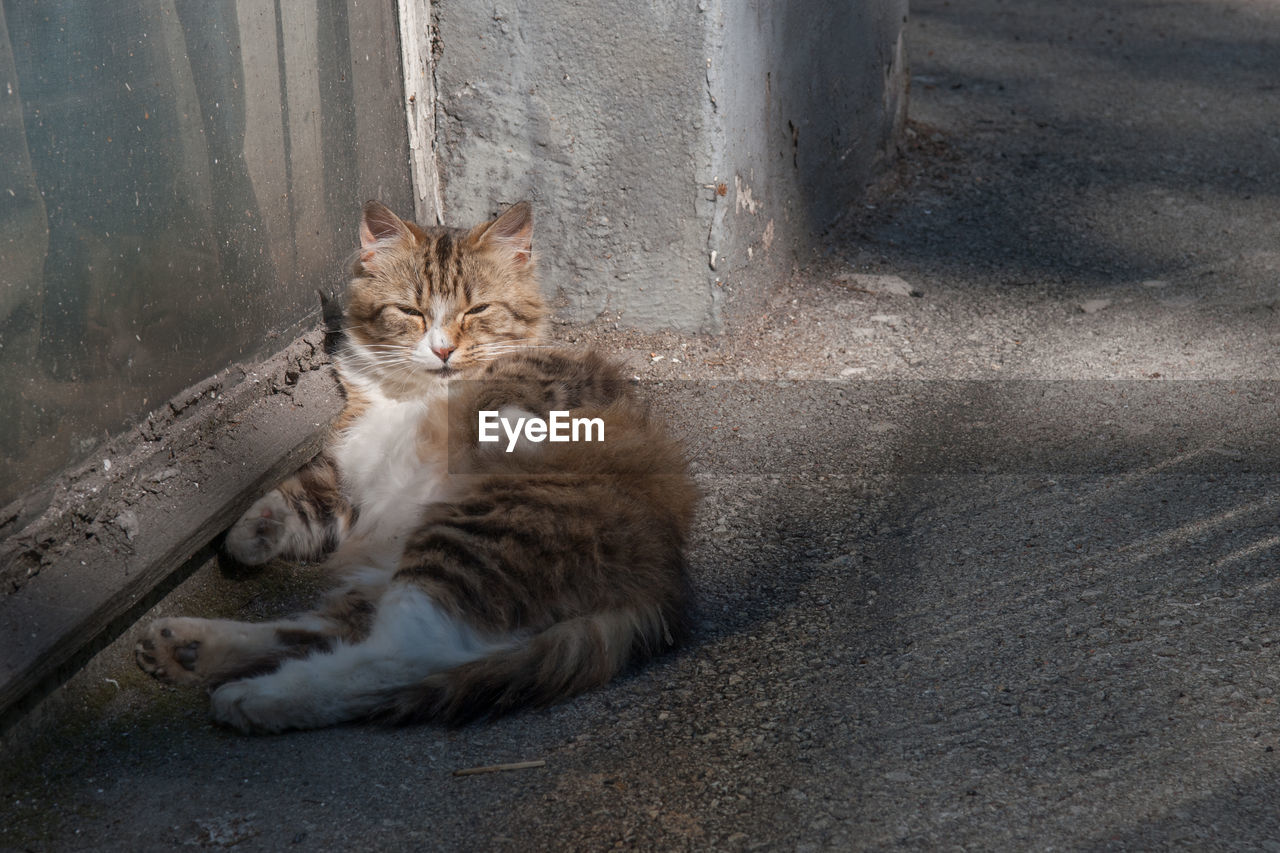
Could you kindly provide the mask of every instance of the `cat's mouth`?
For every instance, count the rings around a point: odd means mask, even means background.
[[[445,364],[433,371],[434,375],[439,378],[448,381],[462,377],[466,371],[465,366],[458,365]]]
[[[443,363],[436,359],[434,363],[428,363],[426,360],[416,356],[414,360],[422,371],[426,374],[436,378],[450,379],[459,376],[463,371],[462,366],[449,363]]]

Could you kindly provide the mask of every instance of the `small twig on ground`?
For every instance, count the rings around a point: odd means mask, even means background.
[[[545,760],[526,761],[468,768],[453,771],[454,777],[519,770],[528,769],[545,766]]]

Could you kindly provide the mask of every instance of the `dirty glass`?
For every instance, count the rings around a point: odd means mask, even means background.
[[[94,445],[187,386],[233,362],[272,351],[319,316],[318,290],[338,287],[343,259],[356,244],[360,204],[377,197],[398,210],[412,207],[394,2],[367,0],[1,0],[0,5],[0,506],[92,450]]]

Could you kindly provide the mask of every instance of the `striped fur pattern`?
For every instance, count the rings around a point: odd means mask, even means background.
[[[683,552],[697,497],[680,444],[648,412],[614,364],[594,353],[541,346],[547,315],[535,278],[530,207],[522,203],[471,230],[418,227],[372,201],[365,208],[347,301],[345,342],[336,361],[348,403],[322,455],[254,504],[227,534],[227,552],[250,565],[280,558],[318,560],[341,581],[315,611],[290,619],[255,624],[189,618],[157,620],[145,629],[134,652],[140,666],[163,681],[209,688],[216,719],[248,732],[308,728],[367,718],[458,724],[528,706],[544,706],[607,683],[631,662],[672,647],[685,632],[688,589]],[[512,452],[478,441],[478,412],[489,408],[545,417],[554,409],[603,422],[605,441],[520,445]]]

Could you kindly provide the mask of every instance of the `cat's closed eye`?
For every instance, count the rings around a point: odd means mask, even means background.
[[[427,321],[422,311],[411,305],[387,304],[382,307],[378,314],[380,325],[391,330],[401,330],[407,328],[416,328],[420,330],[425,330]]]
[[[486,310],[490,307],[488,303],[480,303],[469,308],[464,314],[464,316],[476,315]]]

